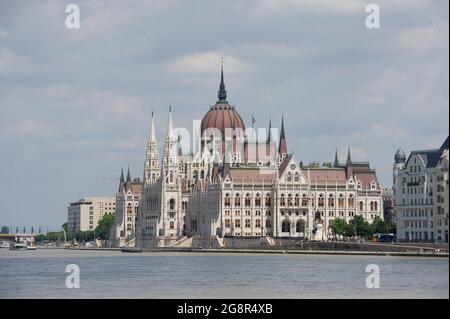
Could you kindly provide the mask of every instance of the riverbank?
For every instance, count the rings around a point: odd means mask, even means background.
[[[410,257],[432,257],[449,258],[449,252],[422,251],[397,252],[395,251],[351,251],[329,250],[298,250],[276,249],[233,249],[229,248],[225,249],[201,248],[148,248],[146,249],[142,249],[142,252],[183,252],[206,253],[210,253],[225,254],[229,253],[238,254],[281,254],[326,255],[338,255],[343,256],[347,255],[352,256],[387,256]],[[72,250],[95,251],[121,251],[121,248],[90,248],[74,247],[72,248],[41,248],[44,249],[63,249]],[[133,252],[133,255],[139,253]]]

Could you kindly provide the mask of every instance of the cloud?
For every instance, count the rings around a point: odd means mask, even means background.
[[[46,138],[54,136],[57,132],[57,130],[46,122],[38,120],[31,118],[27,118],[10,127],[10,131],[15,137],[30,138]]]
[[[170,72],[188,74],[200,74],[217,75],[221,59],[223,58],[227,74],[233,74],[240,73],[247,69],[249,66],[238,59],[231,55],[222,55],[216,52],[199,52],[183,56],[177,59],[173,62],[169,64],[168,69]]]

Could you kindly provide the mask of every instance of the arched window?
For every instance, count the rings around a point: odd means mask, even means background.
[[[238,192],[235,196],[235,206],[240,206],[241,202],[239,193]]]
[[[199,171],[195,170],[193,172],[193,177],[194,179],[198,179],[198,172]]]
[[[374,211],[378,211],[378,207],[377,202],[374,202]]]
[[[303,193],[302,196],[302,206],[307,206],[308,204],[308,198],[306,193]]]
[[[300,206],[300,198],[299,194],[295,194],[295,200],[294,204],[296,207]]]
[[[284,206],[286,205],[285,194],[281,194],[280,201],[280,206]]]
[[[302,220],[298,220],[296,224],[296,232],[299,233],[303,233],[304,235],[305,229],[305,222]]]
[[[251,220],[250,219],[246,219],[245,222],[245,226],[246,228],[250,228],[251,226]]]
[[[330,194],[328,200],[328,206],[330,207],[334,207],[335,202],[334,201],[334,195],[332,194]]]
[[[319,194],[318,202],[318,206],[320,207],[324,207],[325,202],[323,194]]]
[[[299,182],[300,178],[300,176],[298,172],[296,174],[295,172],[294,180],[295,182]]]
[[[225,206],[229,206],[231,205],[231,201],[230,194],[227,193],[225,196],[224,203]]]
[[[349,208],[353,208],[354,206],[354,199],[353,194],[350,194],[348,200],[348,204]]]
[[[245,205],[246,207],[250,207],[251,205],[251,197],[249,193],[247,193],[245,199]]]
[[[289,207],[293,206],[293,201],[292,194],[288,194],[288,205]]]
[[[205,178],[205,175],[204,170],[201,170],[200,174],[200,178],[203,179]]]
[[[170,229],[174,229],[174,223],[172,220],[170,223],[170,227],[169,225]]]
[[[240,219],[236,219],[235,222],[235,228],[240,228]]]
[[[292,180],[292,174],[289,172],[287,175],[287,182],[291,182]]]
[[[362,201],[359,202],[359,207],[360,211],[363,211],[364,209],[364,202]]]
[[[282,224],[282,232],[287,233],[291,232],[290,231],[290,223],[287,219],[286,221],[283,221]]]
[[[255,206],[261,206],[261,199],[260,194],[256,194],[255,201]]]
[[[264,224],[266,224],[266,228],[270,228],[271,226],[271,221],[268,219],[266,219],[266,223]]]
[[[269,206],[271,205],[271,201],[270,196],[268,193],[265,197],[265,206]]]
[[[339,194],[338,203],[339,208],[344,208],[345,203],[344,199],[344,195],[343,194]]]
[[[171,210],[175,209],[175,198],[174,200],[173,198],[169,200],[169,209]]]

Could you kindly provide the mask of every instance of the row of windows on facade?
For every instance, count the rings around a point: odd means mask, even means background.
[[[422,175],[423,176],[411,176],[409,177],[409,181],[410,183],[414,183],[425,182],[426,178],[426,177]],[[406,184],[408,181],[407,177],[403,177],[402,180],[403,184]],[[433,175],[429,174],[429,182],[432,183],[433,181]]]
[[[146,202],[146,206],[147,210],[153,210],[158,209],[159,205],[159,198],[154,198],[152,199],[148,199]],[[168,207],[170,210],[174,210],[176,207],[176,200],[174,199],[170,199],[168,202]],[[187,209],[188,202],[186,201],[182,201],[182,209],[185,210]]]
[[[402,194],[424,194],[425,189],[423,187],[417,188],[419,187],[407,187],[406,190],[403,186],[402,190]],[[433,194],[433,189],[432,187],[426,188],[426,193],[430,195],[428,196],[432,196]]]
[[[427,220],[416,220],[412,221],[404,221],[404,224],[405,228],[428,228],[428,224],[429,225]],[[433,228],[434,226],[434,225],[433,221],[430,221],[430,227]]]
[[[428,199],[427,197],[424,201],[424,198],[420,198],[420,200],[416,198],[412,199],[412,197],[409,202],[411,206],[412,205],[433,205],[434,201],[433,202],[433,198]],[[402,204],[405,205],[406,205],[407,200],[406,199],[402,199]],[[394,205],[396,205],[396,201],[394,199]]]
[[[434,232],[424,232],[416,231],[410,232],[406,231],[405,233],[405,237],[406,239],[415,240],[434,240]]]
[[[294,198],[292,194],[288,194],[287,199],[285,194],[281,194],[280,199],[280,206],[300,206],[300,201],[302,206],[307,207],[310,200],[305,192],[300,199],[300,194],[295,194]],[[317,201],[317,207],[325,207],[325,199],[323,194],[319,194]],[[335,199],[333,194],[330,194],[327,201],[327,207],[335,207]],[[337,201],[339,208],[345,208],[345,202],[344,195],[340,194]],[[254,201],[254,206],[259,207],[262,205],[262,199],[260,195],[256,194]],[[231,196],[227,192],[224,199],[224,206],[228,207],[231,206]],[[378,201],[370,201],[369,206],[371,211],[378,211]],[[244,202],[244,206],[250,207],[252,203],[252,199],[249,193],[245,197]],[[264,198],[264,206],[271,206],[271,199],[270,195],[266,194]],[[241,199],[239,194],[236,194],[234,200],[234,206],[241,206]],[[350,194],[348,201],[348,207],[353,208],[354,206],[354,201],[353,194]],[[360,210],[364,210],[364,201],[360,201]],[[313,207],[315,201],[313,195]]]
[[[430,209],[429,211],[426,209],[407,209],[402,211],[402,216],[405,217],[427,217],[429,213],[430,217],[433,217],[433,209]]]

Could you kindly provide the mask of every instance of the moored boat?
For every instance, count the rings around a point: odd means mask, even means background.
[[[17,242],[10,244],[9,249],[12,250],[27,250],[27,245],[24,243],[15,243]]]

